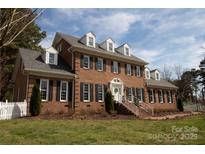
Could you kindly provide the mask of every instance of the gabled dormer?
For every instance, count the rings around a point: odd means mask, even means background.
[[[42,54],[42,58],[46,64],[57,65],[58,65],[58,52],[55,48],[51,47],[49,48],[47,48],[45,52]]]
[[[100,45],[100,47],[108,51],[113,52],[114,52],[114,41],[110,38],[106,39],[108,40],[103,41]]]
[[[126,56],[130,56],[131,54],[129,45],[126,43],[120,46],[121,47],[116,48],[116,50]]]
[[[150,70],[146,65],[145,70],[145,77],[146,79],[150,79]]]
[[[152,70],[151,73],[151,77],[156,80],[160,80],[160,74],[159,70],[155,69],[156,70]]]
[[[96,39],[95,35],[91,32],[89,32],[85,34],[80,40],[80,42],[89,47],[91,47],[95,48],[96,43]]]

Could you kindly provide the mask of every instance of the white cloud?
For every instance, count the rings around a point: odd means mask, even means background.
[[[106,37],[110,36],[114,38],[116,38],[120,37],[124,34],[128,32],[130,28],[130,26],[138,20],[140,20],[140,16],[128,13],[122,12],[118,12],[120,13],[114,13],[109,15],[95,16],[90,16],[85,19],[87,29],[89,29],[95,32],[97,36],[102,37]]]
[[[142,51],[138,50],[140,51],[136,53],[136,57],[137,56],[144,59],[148,62],[150,63],[151,62],[155,59],[156,59],[156,57],[161,55],[162,51],[154,50],[140,50]],[[135,51],[137,51],[136,49]]]

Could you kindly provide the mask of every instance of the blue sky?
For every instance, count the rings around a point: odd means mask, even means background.
[[[37,21],[41,28],[47,32],[47,38],[42,41],[41,43],[43,47],[48,47],[50,46],[56,32],[60,32],[81,37],[84,33],[91,31],[95,33],[97,42],[103,42],[107,37],[112,37],[116,44],[116,47],[124,43],[128,43],[131,47],[131,50],[134,55],[146,60],[151,68],[155,68],[162,69],[166,65],[173,66],[180,63],[185,68],[194,68],[198,67],[200,61],[205,55],[205,49],[201,49],[203,45],[205,48],[205,9],[47,9],[44,13]]]

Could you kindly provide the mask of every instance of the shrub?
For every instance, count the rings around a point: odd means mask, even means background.
[[[137,97],[134,97],[134,104],[137,106],[139,106],[139,101]]]
[[[35,84],[32,90],[32,93],[30,103],[29,109],[30,109],[31,116],[36,116],[40,114],[41,110],[41,97],[39,87],[36,85]]]
[[[112,94],[110,90],[109,89],[106,91],[105,98],[105,106],[106,112],[111,113],[112,113],[113,110],[114,112],[114,103]]]
[[[13,95],[11,90],[9,88],[5,93],[5,100],[8,100],[9,102],[13,101]]]
[[[182,100],[179,98],[177,100],[177,107],[179,111],[183,112],[184,111],[183,104]]]

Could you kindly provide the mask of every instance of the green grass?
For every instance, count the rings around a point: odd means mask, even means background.
[[[201,116],[190,117],[190,118],[174,120],[157,121],[143,120],[30,120],[22,119],[14,120],[0,121],[0,144],[205,144],[205,118]],[[184,128],[193,126],[199,130],[196,132],[190,132],[192,131],[181,133],[177,134],[180,135],[176,140],[170,139],[165,136],[159,139],[155,138],[151,138],[150,135],[164,134],[169,135],[173,135],[172,130],[173,125],[178,127],[176,128]],[[194,133],[197,135],[197,138],[192,138]],[[185,137],[182,135],[186,135],[186,139],[184,138],[178,138],[181,137]]]

